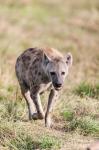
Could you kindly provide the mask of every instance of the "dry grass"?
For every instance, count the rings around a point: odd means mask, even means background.
[[[44,149],[79,150],[83,150],[86,146],[88,144],[93,141],[97,138],[99,138],[99,94],[96,90],[96,87],[99,83],[99,52],[98,48],[99,42],[99,0],[79,0],[71,0],[67,1],[63,0],[35,0],[22,0],[18,1],[12,0],[5,0],[7,1],[0,0],[0,70],[0,139],[0,149],[3,150],[23,150],[40,149]],[[45,46],[54,47],[59,49],[64,53],[68,51],[72,52],[74,60],[73,66],[70,71],[70,75],[66,81],[62,94],[53,114],[54,125],[52,129],[46,129],[44,126],[44,121],[36,121],[28,122],[27,117],[27,110],[25,102],[21,96],[18,84],[15,75],[14,66],[17,57],[24,49],[35,46]],[[82,85],[81,82],[90,83],[87,85]],[[47,95],[42,97],[44,102],[47,96]],[[74,92],[76,88],[76,93]]]

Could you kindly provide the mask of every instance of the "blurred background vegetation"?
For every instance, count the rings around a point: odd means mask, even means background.
[[[39,0],[5,0],[0,0],[0,149],[15,150],[47,149],[79,150],[83,149],[86,144],[90,142],[99,137],[99,0]],[[65,53],[69,51],[73,54],[74,61],[73,66],[70,71],[70,74],[66,81],[66,83],[62,92],[63,94],[59,97],[61,99],[53,113],[54,125],[51,130],[45,129],[43,121],[33,122],[27,122],[27,110],[25,102],[21,96],[19,87],[16,79],[15,74],[14,68],[16,59],[24,50],[30,47],[37,47],[53,47],[58,49],[62,52]],[[46,103],[47,94],[44,96],[42,96],[43,102]]]

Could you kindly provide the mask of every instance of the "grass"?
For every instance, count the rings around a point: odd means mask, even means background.
[[[23,134],[21,137],[19,136],[16,138],[10,141],[9,146],[10,149],[17,150],[23,150],[21,149],[28,150],[36,150],[34,149],[49,150],[51,149],[55,150],[60,148],[60,144],[59,141],[52,137],[47,137],[49,136],[45,137],[47,136],[41,138],[41,140],[39,140],[33,141],[32,137],[27,135],[27,136]]]
[[[81,133],[80,134],[87,135],[91,134],[89,135],[95,135],[93,136],[98,135],[99,135],[99,122],[98,121],[96,122],[97,121],[90,119],[92,118],[74,118],[71,122],[70,121],[66,127],[66,131],[73,131],[77,130]]]
[[[0,150],[19,150],[44,149],[48,149],[81,150],[88,144],[94,140],[95,138],[99,137],[99,68],[99,54],[98,50],[99,44],[99,0],[88,0],[90,1],[82,0],[71,0],[67,1],[63,0],[35,0],[23,0],[19,1],[11,0],[5,0],[7,1],[0,0],[0,18],[1,22],[0,27],[0,61]],[[73,54],[73,67],[69,71],[69,76],[68,76],[60,97],[60,100],[56,106],[53,112],[53,127],[50,129],[46,129],[44,125],[44,121],[28,121],[28,117],[26,103],[22,96],[16,79],[15,72],[14,68],[16,59],[20,54],[23,51],[27,48],[36,46],[47,47],[53,47],[58,48],[61,52],[65,53],[69,51]],[[46,94],[41,97],[45,108],[47,102],[47,98],[48,94]]]
[[[50,149],[48,150],[53,149],[60,149],[61,147],[61,142],[55,138],[53,137],[45,136],[47,137],[42,137],[41,144],[40,142],[40,147],[42,150],[45,149]]]
[[[76,132],[74,131],[78,132],[76,131],[81,132],[79,133],[85,135],[83,136],[88,135],[92,135],[97,136],[95,135],[99,136],[99,121],[97,120],[89,114],[90,115],[86,114],[81,115],[83,114],[80,113],[75,111],[74,109],[74,113],[72,109],[72,113],[70,110],[64,110],[62,113],[63,118],[65,122],[65,128],[66,132]]]
[[[22,134],[24,135],[19,136],[16,138],[10,141],[9,147],[16,150],[16,149],[19,150],[23,150],[21,149],[28,150],[33,150],[37,149],[46,150],[46,149],[48,150],[52,149],[56,149],[60,148],[59,144],[60,145],[56,139],[52,137],[44,136],[46,137],[41,137],[41,140],[39,140],[33,141],[32,137],[27,135]]]
[[[65,121],[66,120],[67,121],[71,121],[72,120],[74,116],[73,112],[65,110],[62,112],[62,115]]]
[[[79,84],[79,86],[74,90],[75,94],[79,95],[81,97],[87,96],[93,98],[99,99],[99,85],[98,84],[94,85],[83,82],[84,83]]]
[[[28,150],[26,149],[33,150],[34,148],[32,138],[29,136],[23,135],[22,137],[18,136],[17,138],[11,140],[11,142],[9,143],[9,147],[10,149],[19,150],[23,150],[21,149]]]
[[[38,138],[36,138],[38,137],[34,138],[30,135],[27,133],[23,131],[19,132],[18,128],[17,130],[17,134],[13,131],[13,127],[14,128],[12,124],[12,129],[10,129],[11,124],[10,126],[7,124],[8,125],[0,126],[0,144],[5,147],[6,147],[11,150],[36,150],[34,149],[48,150],[52,149],[55,150],[61,148],[61,141],[60,141],[55,137],[54,136],[52,137],[53,136],[44,135]]]

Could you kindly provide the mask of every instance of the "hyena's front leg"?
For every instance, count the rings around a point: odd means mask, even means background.
[[[35,95],[31,90],[31,97],[35,105],[37,111],[37,115],[38,119],[44,119],[45,115],[43,110],[40,98],[39,93],[35,93]]]
[[[53,106],[54,105],[56,100],[58,96],[58,92],[56,90],[52,89],[49,96],[47,110],[45,116],[45,125],[46,127],[50,127],[51,125],[51,114]]]

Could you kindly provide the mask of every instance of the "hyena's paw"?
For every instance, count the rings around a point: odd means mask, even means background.
[[[33,115],[29,114],[29,120],[36,120],[40,119],[41,120],[45,118],[45,114],[43,113],[35,113],[31,114]]]
[[[33,120],[31,119],[36,120],[40,119],[41,120],[45,118],[45,114],[38,113],[34,113],[31,115],[29,115],[29,120]]]
[[[39,119],[38,114],[39,113],[33,113],[32,118],[34,120],[35,120]]]
[[[45,114],[43,113],[39,113],[38,115],[38,119],[42,119],[41,120],[45,118]]]
[[[36,113],[32,113],[34,114],[29,114],[29,120],[37,120],[38,118],[38,114]]]

